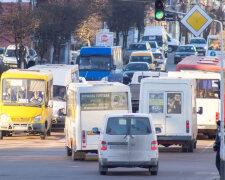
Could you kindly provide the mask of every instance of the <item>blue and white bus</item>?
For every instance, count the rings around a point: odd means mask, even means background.
[[[81,77],[85,77],[86,80],[91,81],[96,81],[104,79],[108,79],[112,71],[117,70],[121,70],[121,73],[123,68],[122,50],[120,46],[115,46],[113,47],[83,47],[80,52],[80,54],[77,59],[75,63],[79,65],[79,72]]]

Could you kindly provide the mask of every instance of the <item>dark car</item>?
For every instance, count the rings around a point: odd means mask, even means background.
[[[130,62],[132,63],[128,63],[125,68],[124,70],[123,77],[123,82],[124,84],[128,84],[130,83],[133,76],[134,72],[139,71],[149,71],[149,67],[148,63],[144,62]]]
[[[174,64],[176,64],[180,62],[181,60],[187,56],[196,55],[198,54],[196,49],[195,46],[191,45],[181,45],[183,46],[179,46],[177,49],[175,53],[174,60]]]

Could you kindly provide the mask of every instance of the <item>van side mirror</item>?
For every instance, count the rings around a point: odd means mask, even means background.
[[[197,113],[198,114],[202,114],[203,112],[203,107],[199,107]]]
[[[92,133],[96,134],[100,134],[100,132],[98,128],[97,127],[93,127],[95,128],[92,128]]]

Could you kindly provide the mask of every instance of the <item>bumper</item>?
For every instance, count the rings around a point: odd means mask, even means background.
[[[198,129],[201,130],[216,130],[217,132],[217,125],[198,125]]]
[[[190,136],[157,136],[158,145],[159,144],[163,144],[161,145],[167,144],[174,145],[172,144],[176,145],[180,145],[185,144],[185,143],[193,140],[194,139],[195,139],[194,137]]]
[[[155,166],[157,166],[158,162],[158,159],[157,158],[153,158],[149,161],[134,161],[130,162],[118,161],[108,161],[107,158],[101,158],[100,157],[99,162],[102,166],[111,167],[140,167],[147,168]]]
[[[205,56],[206,52],[205,50],[198,50],[197,48],[198,56]]]
[[[17,64],[7,63],[5,63],[3,64],[12,68],[17,68]]]
[[[52,120],[52,124],[57,125],[64,125],[65,123],[65,116],[60,116],[58,117],[54,116]]]
[[[15,131],[30,132],[44,132],[45,126],[45,124],[43,123],[31,123],[27,124],[11,123],[1,123],[0,126],[0,130],[9,131]]]

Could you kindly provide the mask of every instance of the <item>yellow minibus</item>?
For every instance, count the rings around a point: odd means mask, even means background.
[[[28,70],[10,69],[2,74],[1,78],[0,99],[0,139],[3,139],[3,136],[7,135],[11,135],[15,132],[26,132],[30,134],[40,134],[40,139],[45,139],[46,135],[51,135],[52,107],[52,101],[51,101],[53,93],[53,77],[51,71]]]

